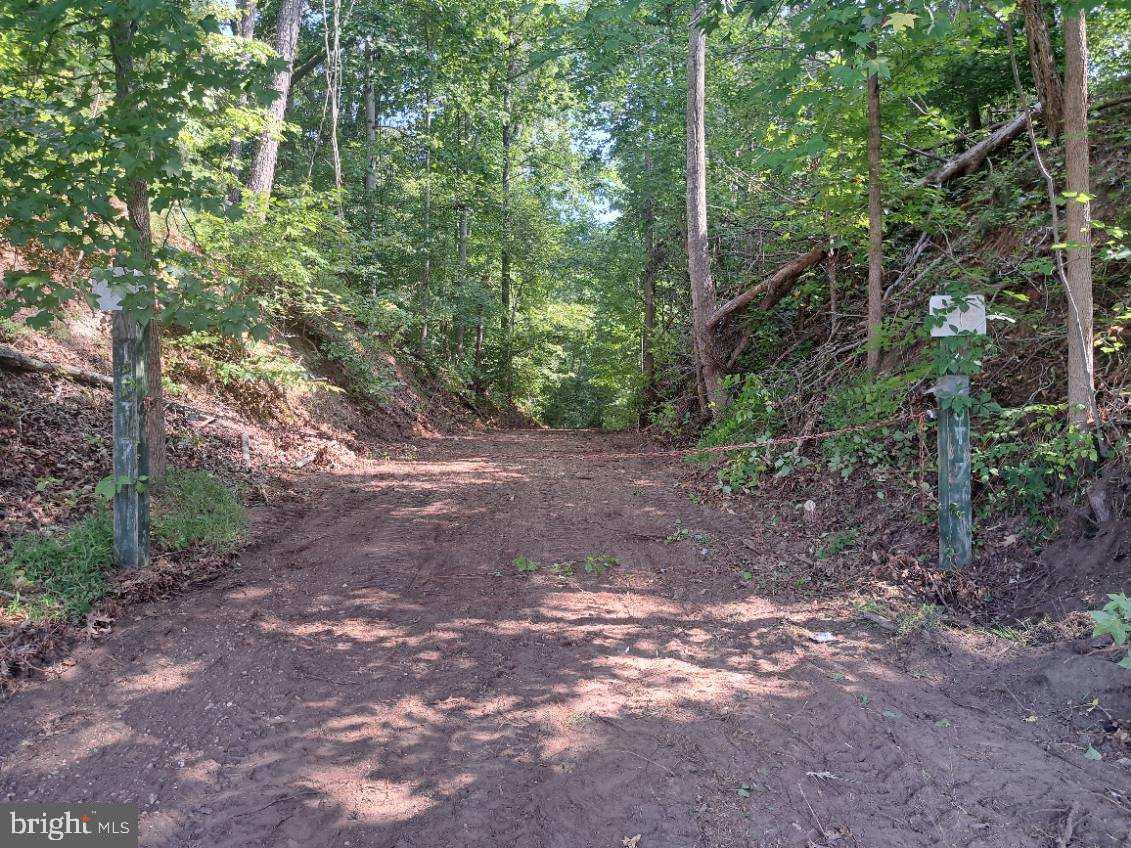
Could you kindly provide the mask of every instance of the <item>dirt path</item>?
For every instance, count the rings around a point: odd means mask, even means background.
[[[510,432],[444,440],[412,462],[376,463],[326,481],[314,506],[275,510],[261,517],[257,545],[244,556],[242,570],[214,585],[136,611],[106,639],[0,708],[0,799],[141,802],[144,845],[297,848],[324,846],[687,848],[694,846],[1056,846],[1072,808],[1077,845],[1129,845],[1131,770],[1089,761],[1063,739],[1055,716],[1026,723],[1021,699],[1004,697],[1009,675],[970,678],[980,667],[953,645],[910,660],[834,602],[792,604],[756,598],[715,561],[711,539],[743,534],[741,519],[696,506],[679,492],[664,461],[578,458],[578,453],[624,450],[628,441],[590,433]],[[610,554],[621,564],[603,574],[518,576],[511,562],[519,554],[544,564]],[[808,635],[826,629],[838,634],[835,642],[818,645]],[[703,537],[670,539],[677,521]]]

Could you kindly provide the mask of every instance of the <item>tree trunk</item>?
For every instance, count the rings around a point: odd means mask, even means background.
[[[466,204],[461,204],[458,211],[457,230],[457,253],[456,284],[461,295],[467,288],[468,245],[470,232],[470,210]],[[467,324],[467,317],[462,310],[455,317],[455,354],[456,358],[462,357],[464,349]]]
[[[838,323],[838,259],[835,248],[835,238],[829,235],[826,262],[826,276],[829,293],[829,307],[830,325],[829,334],[830,338],[835,335]]]
[[[163,477],[166,470],[166,453],[160,336],[157,314],[159,307],[157,302],[155,285],[152,280],[148,283],[152,300],[152,314],[144,325],[141,343],[145,358],[146,386],[144,419],[146,451],[145,464],[150,482],[156,485]],[[133,101],[134,72],[131,45],[137,24],[127,20],[116,20],[111,28],[110,43],[115,72],[115,102],[124,112],[137,107]],[[139,262],[147,275],[152,274],[153,255],[148,183],[142,177],[131,180],[126,202],[128,218]]]
[[[276,168],[281,131],[284,121],[290,88],[292,71],[302,17],[306,4],[305,0],[283,0],[277,16],[275,49],[283,65],[275,74],[271,87],[275,94],[267,113],[267,125],[258,140],[252,157],[247,185],[248,189],[266,200],[271,195]]]
[[[243,153],[243,140],[237,135],[232,138],[229,148],[229,169],[235,183],[229,191],[227,200],[231,203],[238,203],[242,194],[239,182],[241,167],[241,160]],[[257,11],[257,0],[241,0],[238,4],[239,17],[234,23],[235,34],[242,38],[251,40],[254,36]],[[247,106],[247,97],[240,97],[240,106]]]
[[[1089,191],[1090,187],[1088,127],[1088,55],[1085,18],[1081,11],[1066,15],[1064,22],[1065,46],[1064,126],[1066,159],[1066,239],[1067,243],[1066,258],[1067,295],[1069,303],[1068,350],[1068,397],[1070,422],[1082,427],[1093,417],[1095,404],[1093,357],[1093,306]]]
[[[658,399],[655,382],[654,336],[655,332],[655,281],[659,266],[659,259],[655,236],[655,214],[651,183],[653,164],[651,152],[646,150],[644,159],[646,184],[642,212],[644,244],[644,264],[642,278],[643,307],[644,311],[641,338],[641,358],[642,394],[639,421],[641,427],[646,426],[650,421]]]
[[[419,357],[423,358],[427,352],[429,311],[432,268],[432,236],[431,232],[432,204],[432,165],[433,161],[431,129],[432,125],[432,81],[430,76],[425,91],[424,115],[425,129],[425,178],[422,214],[422,234],[425,250],[420,282],[420,293],[422,325],[417,349]],[[431,60],[431,43],[427,34],[428,30],[426,25],[426,41],[428,45],[428,55]]]
[[[511,302],[510,199],[511,159],[514,127],[511,113],[511,81],[517,71],[512,19],[508,36],[506,74],[503,91],[502,161],[501,187],[502,191],[500,271],[501,337],[498,370],[498,378],[506,405],[511,405],[513,393],[512,364],[512,337]]]
[[[373,57],[372,50],[368,50],[366,56],[367,76],[364,90],[367,151],[367,161],[364,184],[367,195],[367,204],[372,202],[372,193],[376,191],[377,185],[377,114],[375,84],[372,67]],[[370,214],[370,238],[375,237],[376,217]]]
[[[1064,94],[1052,49],[1047,16],[1042,0],[1020,0],[1020,9],[1023,16],[1031,70],[1040,100],[1044,105],[1044,121],[1050,138],[1058,138],[1063,124],[1065,107]]]
[[[1019,113],[1007,122],[996,129],[986,138],[939,166],[924,177],[919,184],[923,186],[936,185],[942,186],[953,179],[974,172],[985,162],[989,155],[1004,147],[1025,132],[1030,115],[1037,116],[1043,112],[1043,104],[1037,103],[1030,109]]]
[[[483,391],[483,383],[482,376],[485,333],[485,326],[482,306],[477,310],[475,341],[473,363],[473,390],[477,397],[482,397]]]
[[[880,359],[880,338],[883,316],[882,296],[883,256],[883,208],[881,190],[881,137],[880,92],[878,76],[872,73],[867,80],[868,134],[867,154],[869,190],[868,214],[869,222],[868,271],[867,352],[867,366],[870,371],[877,371]]]
[[[714,345],[707,323],[715,311],[715,291],[710,265],[706,178],[705,85],[706,35],[700,24],[706,3],[699,2],[693,13],[689,28],[689,42],[687,63],[688,89],[686,117],[687,249],[692,303],[694,348],[699,360],[699,368],[710,413],[714,417],[725,407],[727,400],[714,354]]]
[[[339,144],[339,123],[341,80],[340,28],[341,6],[340,0],[333,0],[332,6],[328,9],[326,0],[322,2],[324,26],[324,43],[327,60],[325,64],[325,75],[330,118],[330,146],[339,218],[344,219],[342,166]]]

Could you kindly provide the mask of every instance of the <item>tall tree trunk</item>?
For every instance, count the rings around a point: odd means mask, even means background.
[[[152,484],[160,482],[166,471],[166,453],[161,351],[155,286],[150,282],[150,293],[153,298],[153,313],[144,326],[141,342],[145,357],[146,377],[145,417],[146,449],[146,472]],[[136,29],[135,21],[115,20],[111,28],[110,42],[115,71],[115,101],[122,110],[136,109],[139,104],[132,102],[135,82],[131,45]],[[126,201],[128,218],[136,244],[139,259],[147,275],[153,272],[152,233],[148,184],[143,178],[131,180]]]
[[[1064,93],[1054,58],[1048,24],[1048,18],[1042,0],[1020,0],[1020,9],[1023,15],[1030,65],[1039,98],[1044,106],[1044,120],[1050,138],[1059,137],[1064,120],[1065,105]]]
[[[341,159],[339,144],[339,122],[341,82],[341,51],[340,28],[341,5],[340,0],[334,0],[329,9],[326,0],[322,0],[324,27],[324,43],[326,56],[325,73],[330,120],[330,144],[339,218],[344,218],[343,199],[343,183]]]
[[[830,234],[828,241],[828,247],[826,259],[826,276],[829,292],[829,306],[830,320],[829,337],[831,338],[837,332],[838,318],[838,259],[835,248],[835,238]]]
[[[431,132],[432,124],[432,81],[430,75],[425,92],[424,114],[425,128],[425,178],[422,215],[423,219],[422,232],[425,248],[420,283],[420,293],[422,325],[417,349],[419,357],[423,358],[427,351],[429,310],[431,294],[432,258],[432,235],[431,231],[432,205],[432,165],[433,161]],[[431,45],[426,24],[425,29],[429,57],[431,58]]]
[[[366,169],[364,179],[364,202],[367,210],[370,250],[376,254],[377,222],[377,210],[378,206],[377,189],[378,154],[377,149],[377,108],[375,84],[373,69],[373,51],[370,45],[366,51],[366,79],[364,89],[364,103],[366,130]],[[375,272],[371,277],[370,291],[372,299],[377,300],[377,276]]]
[[[237,135],[232,138],[229,147],[229,168],[235,183],[229,191],[227,200],[231,203],[238,203],[242,193],[239,183],[243,150],[243,140]],[[238,4],[239,17],[234,23],[235,34],[242,38],[250,40],[254,37],[257,11],[257,0],[241,0]],[[247,97],[241,97],[240,106],[247,106]]]
[[[687,63],[688,91],[686,114],[687,249],[692,303],[694,344],[710,414],[715,417],[726,405],[727,399],[715,358],[713,341],[707,324],[715,309],[716,296],[710,265],[706,178],[705,89],[706,35],[700,24],[705,8],[705,2],[699,2],[693,12],[689,28],[689,42]]]
[[[482,397],[483,391],[483,361],[485,334],[485,325],[482,305],[477,311],[475,340],[473,362],[473,390],[477,397]]]
[[[644,160],[646,181],[642,209],[644,252],[644,263],[642,276],[643,320],[641,339],[641,358],[642,394],[639,421],[641,427],[646,426],[650,421],[657,402],[655,372],[654,339],[656,322],[655,299],[655,283],[659,265],[659,260],[655,236],[655,213],[651,182],[653,167],[651,150],[645,152]]]
[[[1068,387],[1069,421],[1083,427],[1093,415],[1095,406],[1093,358],[1093,304],[1089,191],[1090,187],[1088,126],[1088,53],[1085,18],[1083,12],[1073,12],[1064,18],[1065,49],[1064,124],[1066,159],[1066,187],[1067,295],[1069,304],[1068,349]]]
[[[367,196],[366,202],[371,204],[373,194],[377,187],[377,111],[375,85],[372,66],[373,60],[373,54],[371,49],[366,52],[366,80],[364,89],[367,153],[366,168],[364,185]],[[370,217],[370,238],[375,237],[376,219],[371,212]]]
[[[466,203],[461,203],[458,210],[457,231],[457,253],[456,284],[458,288],[458,294],[461,300],[467,288],[468,246],[470,231],[470,210]],[[461,357],[464,350],[467,325],[467,317],[462,309],[455,317],[455,358]]]
[[[514,23],[512,18],[508,35],[506,73],[503,85],[502,168],[501,180],[502,198],[501,222],[502,228],[500,259],[500,274],[501,334],[498,373],[498,377],[505,401],[510,406],[513,397],[512,350],[511,268],[510,229],[510,193],[512,148],[514,128],[513,117],[510,113],[512,80],[517,71],[517,61],[515,56]]]
[[[251,162],[247,186],[249,190],[265,199],[271,196],[277,163],[280,134],[284,121],[289,94],[293,66],[302,17],[306,4],[305,0],[282,0],[277,17],[275,49],[284,65],[275,74],[271,87],[275,95],[268,109],[268,122],[256,145]]]
[[[873,372],[878,369],[880,358],[880,332],[882,327],[883,313],[882,299],[883,295],[883,209],[881,189],[881,125],[879,80],[877,74],[869,74],[867,81],[868,132],[867,156],[869,189],[868,217],[869,221],[867,341],[867,368]]]

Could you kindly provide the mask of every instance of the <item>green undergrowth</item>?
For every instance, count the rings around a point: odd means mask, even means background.
[[[110,510],[104,506],[87,518],[62,531],[29,533],[15,538],[7,555],[0,563],[0,590],[5,618],[40,622],[73,621],[85,614],[109,590],[113,561],[113,531]],[[196,551],[225,555],[239,549],[247,535],[247,514],[237,495],[205,471],[172,470],[153,499],[151,522],[152,537],[157,550],[169,553]]]
[[[780,411],[811,402],[774,391],[771,378],[750,374],[727,378],[734,399],[724,414],[701,435],[699,448],[759,442],[765,445],[720,456],[704,453],[692,458],[696,462],[716,465],[718,489],[725,494],[753,491],[769,477],[781,477],[810,466],[818,466],[845,479],[866,472],[904,472],[908,479],[917,479],[921,468],[927,481],[935,478],[935,423],[927,417],[920,424],[915,397],[930,374],[921,366],[906,372],[876,377],[862,376],[829,389],[815,424],[820,432],[836,432],[816,442],[773,444],[773,438],[790,431]],[[992,401],[984,391],[975,391],[970,403],[974,505],[978,519],[1023,515],[1043,533],[1054,530],[1049,506],[1054,500],[1079,498],[1099,459],[1093,434],[1067,426],[1065,404],[1033,404],[1005,409]]]

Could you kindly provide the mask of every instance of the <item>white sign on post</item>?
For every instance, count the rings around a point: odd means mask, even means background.
[[[980,295],[970,295],[957,299],[947,295],[937,295],[930,298],[930,316],[942,316],[942,323],[931,328],[931,337],[949,337],[967,333],[985,335],[987,331],[987,317],[984,297]]]
[[[123,280],[128,271],[135,277],[143,277],[142,272],[135,269],[131,270],[120,267],[114,267],[109,270],[113,279],[92,278],[91,283],[91,290],[98,303],[98,308],[103,311],[110,312],[116,312],[121,311],[123,301],[128,295],[137,293],[140,289],[140,283]]]

